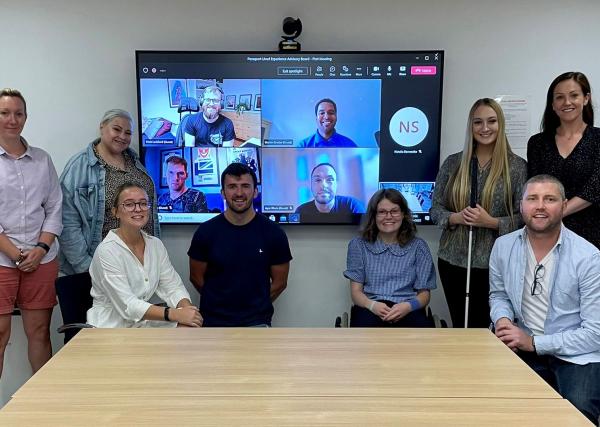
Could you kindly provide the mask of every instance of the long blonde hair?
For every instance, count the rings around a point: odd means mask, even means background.
[[[471,185],[471,162],[477,142],[473,139],[473,117],[476,109],[482,106],[488,106],[496,112],[498,120],[498,132],[492,155],[490,172],[485,182],[481,197],[481,206],[491,215],[490,211],[493,200],[494,190],[499,180],[503,179],[505,208],[509,216],[513,220],[512,185],[510,175],[508,154],[512,152],[505,133],[505,117],[499,104],[491,98],[483,98],[476,101],[471,108],[469,113],[467,127],[465,143],[459,168],[451,177],[446,188],[445,199],[450,209],[456,213],[469,206]]]

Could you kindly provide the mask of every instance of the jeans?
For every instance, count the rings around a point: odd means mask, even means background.
[[[545,355],[538,355],[534,353],[526,352],[518,352],[519,357],[524,361],[563,397],[568,400],[591,421],[598,426],[600,414],[600,363],[590,363],[586,365],[579,365],[564,361],[553,356]]]

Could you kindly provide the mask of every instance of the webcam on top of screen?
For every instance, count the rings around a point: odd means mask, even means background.
[[[282,36],[283,40],[279,44],[279,51],[282,52],[290,51],[297,52],[301,51],[301,44],[295,39],[299,37],[302,31],[302,24],[299,18],[286,17],[283,21],[283,31],[285,35]]]

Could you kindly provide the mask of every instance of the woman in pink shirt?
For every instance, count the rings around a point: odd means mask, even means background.
[[[57,253],[59,248],[55,238],[62,232],[61,207],[62,197],[57,174],[49,155],[43,150],[30,146],[21,135],[27,118],[26,101],[19,91],[12,89],[2,89],[0,93],[0,376],[2,371],[4,352],[10,336],[11,326],[11,316],[15,306],[19,307],[28,343],[28,356],[34,373],[48,361],[52,353],[49,329],[52,312],[56,299],[54,284],[58,271]]]

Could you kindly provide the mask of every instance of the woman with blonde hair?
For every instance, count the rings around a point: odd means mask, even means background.
[[[491,249],[497,237],[517,229],[520,224],[519,203],[527,173],[526,162],[512,152],[505,133],[505,119],[500,104],[489,98],[483,98],[476,101],[469,112],[466,139],[463,151],[449,156],[441,167],[436,180],[432,207],[430,213],[434,222],[443,230],[438,251],[438,269],[454,327],[464,327],[467,267],[468,263],[469,227],[473,227],[472,240],[468,327],[489,327],[488,280],[489,271],[488,266]],[[470,207],[472,179],[476,172],[476,206]],[[471,167],[476,161],[476,168]]]
[[[110,231],[96,249],[89,270],[91,275],[93,304],[87,313],[87,322],[97,327],[107,328],[174,327],[180,325],[191,327],[201,327],[203,320],[197,307],[193,306],[189,295],[180,277],[171,264],[166,248],[159,239],[142,231],[152,216],[152,206],[146,190],[136,183],[125,183],[116,189],[111,211],[112,216],[118,220],[119,227]],[[166,308],[148,302],[155,294],[167,303]]]
[[[15,306],[19,307],[28,344],[28,356],[33,372],[37,371],[50,359],[52,352],[49,330],[53,309],[56,304],[56,297],[54,285],[58,272],[58,245],[55,238],[62,232],[61,213],[62,196],[56,171],[50,156],[42,149],[32,146],[21,135],[28,117],[25,98],[17,89],[0,89],[0,373],[1,377],[5,350],[10,341],[12,313]]]

